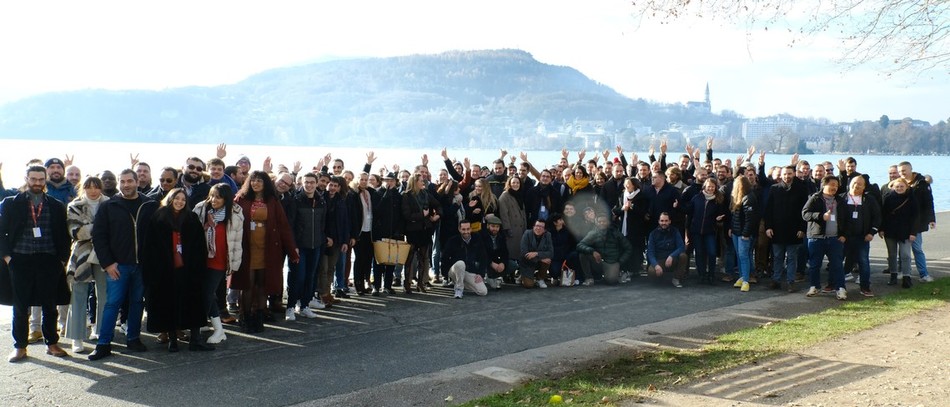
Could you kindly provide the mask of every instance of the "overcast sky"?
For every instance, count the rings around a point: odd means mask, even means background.
[[[562,0],[400,1],[179,1],[145,2],[91,0],[62,2],[13,1],[0,4],[0,103],[43,92],[94,88],[117,89],[161,89],[192,85],[209,86],[236,82],[262,70],[334,58],[379,57],[461,50],[512,48],[528,51],[541,63],[569,66],[627,96],[665,102],[701,101],[707,81],[711,87],[713,111],[733,110],[750,117],[787,113],[803,117],[824,117],[836,121],[879,118],[883,113],[894,119],[908,116],[934,122],[950,118],[950,75],[936,71],[888,78],[868,68],[846,71],[830,62],[838,51],[835,38],[816,38],[789,48],[789,38],[778,30],[748,32],[715,22],[687,21],[663,25],[633,17],[629,0],[566,1]]]

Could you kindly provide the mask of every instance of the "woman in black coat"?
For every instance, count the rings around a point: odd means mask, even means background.
[[[633,253],[628,263],[622,266],[625,272],[639,272],[643,270],[644,251],[646,247],[646,240],[648,233],[648,227],[647,216],[649,208],[649,202],[638,180],[634,178],[625,178],[624,183],[624,189],[618,198],[617,204],[612,211],[618,228],[630,243]]]
[[[203,298],[207,256],[207,250],[202,225],[195,213],[187,209],[187,198],[183,189],[177,188],[170,191],[162,201],[162,206],[152,218],[145,238],[142,263],[146,290],[146,301],[148,314],[147,329],[152,333],[168,333],[168,350],[175,353],[178,349],[178,338],[175,332],[180,329],[190,329],[189,350],[214,350],[210,345],[202,344],[199,328],[206,324],[207,309]]]
[[[906,181],[902,178],[898,178],[888,183],[889,193],[884,196],[884,202],[882,212],[882,221],[879,234],[884,239],[888,254],[888,268],[890,272],[890,280],[888,285],[896,285],[900,274],[903,288],[911,287],[910,266],[912,261],[911,254],[911,247],[916,237],[915,226],[920,215],[916,198]]]

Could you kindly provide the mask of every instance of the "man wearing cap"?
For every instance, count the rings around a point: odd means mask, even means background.
[[[484,218],[488,226],[480,232],[486,246],[488,255],[488,262],[487,285],[495,289],[500,289],[502,281],[506,277],[510,277],[516,266],[510,262],[509,251],[508,251],[506,234],[501,233],[502,226],[502,222],[500,218],[493,214],[489,214]]]
[[[64,265],[69,257],[71,240],[67,230],[65,205],[43,192],[47,184],[47,169],[39,166],[31,166],[26,173],[27,190],[12,197],[5,198],[0,205],[0,257],[9,271],[9,278],[0,282],[0,286],[9,285],[0,292],[11,293],[10,297],[0,299],[0,303],[13,305],[12,331],[15,349],[9,356],[9,362],[16,362],[25,358],[28,341],[28,321],[31,304],[40,306],[42,314],[42,336],[47,346],[47,354],[60,357],[68,356],[58,345],[59,336],[57,326],[58,313],[56,305],[69,304],[70,295],[66,281]]]
[[[62,160],[55,158],[51,158],[45,162],[46,171],[48,178],[46,187],[48,196],[52,197],[62,203],[67,204],[77,197],[76,188],[65,177],[65,166]]]
[[[471,222],[463,219],[459,223],[459,234],[450,238],[442,248],[442,261],[443,267],[449,267],[448,275],[454,284],[454,298],[461,299],[465,288],[481,296],[487,295],[487,288],[484,281],[487,270],[488,256],[485,243],[481,238],[472,235]]]

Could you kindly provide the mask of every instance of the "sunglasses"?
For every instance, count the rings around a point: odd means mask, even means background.
[[[204,171],[204,168],[200,166],[190,165],[188,165],[187,168],[189,170],[201,172]]]

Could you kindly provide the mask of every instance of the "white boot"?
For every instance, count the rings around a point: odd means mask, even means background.
[[[225,340],[226,340],[226,336],[220,317],[212,317],[211,321],[214,331],[214,333],[208,338],[207,343],[212,344],[217,344]]]

